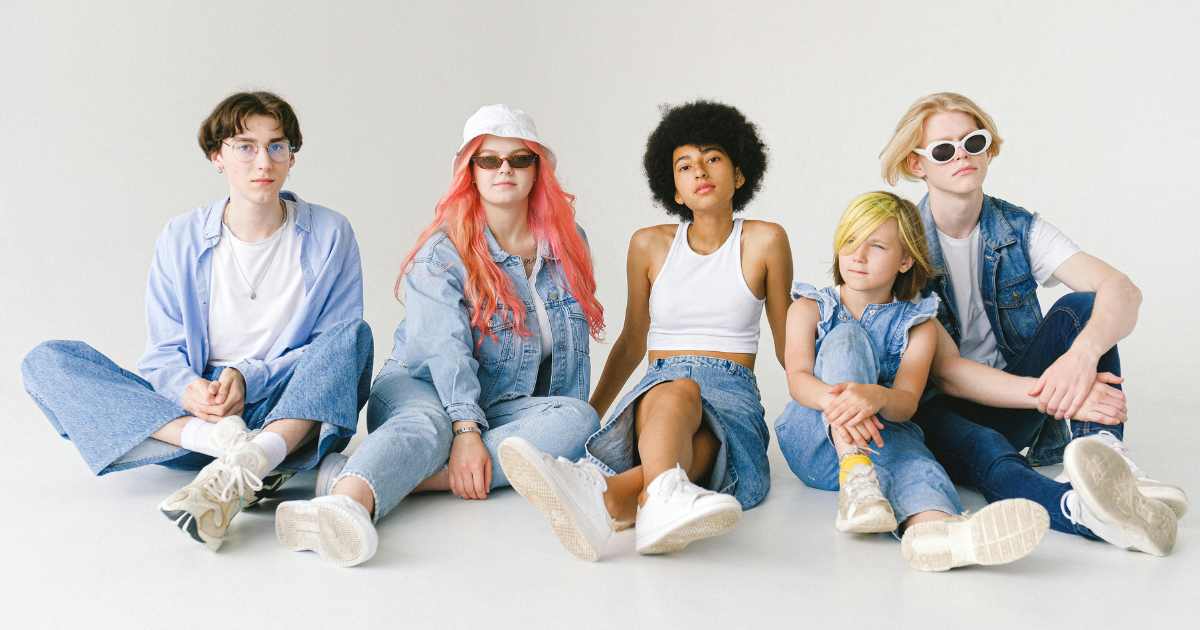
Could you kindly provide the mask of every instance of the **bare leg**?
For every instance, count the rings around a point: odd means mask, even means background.
[[[907,520],[900,524],[899,529],[902,534],[908,527],[924,522],[939,521],[950,517],[951,515],[938,510],[927,510],[910,516]]]
[[[374,495],[369,486],[363,479],[353,476],[347,476],[340,479],[331,492],[334,495],[345,495],[350,497],[365,507],[369,514],[374,514]]]
[[[178,446],[182,446],[181,439],[184,427],[192,420],[193,416],[184,416],[175,419],[169,422],[149,437],[163,442]]]
[[[640,464],[625,472],[607,479],[608,489],[604,495],[606,508],[615,521],[628,523],[635,521],[637,506],[644,504],[643,491],[648,484],[643,479],[643,468]],[[692,464],[687,470],[688,477],[699,485],[706,485],[721,442],[707,426],[701,426],[692,439]]]
[[[443,468],[438,471],[417,485],[412,492],[441,491],[449,491],[450,489],[448,468]]]

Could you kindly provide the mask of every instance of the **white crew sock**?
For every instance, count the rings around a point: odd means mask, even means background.
[[[287,456],[287,446],[285,441],[278,433],[263,431],[250,441],[259,446],[265,453],[268,459],[268,471],[275,470]]]
[[[180,445],[185,449],[215,457],[219,457],[224,453],[221,449],[214,445],[211,438],[216,425],[194,416],[185,426],[182,432]]]

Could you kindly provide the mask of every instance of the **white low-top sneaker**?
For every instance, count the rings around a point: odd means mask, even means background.
[[[686,473],[678,465],[656,477],[648,487],[646,504],[638,510],[636,525],[636,550],[643,555],[663,554],[678,551],[693,541],[723,534],[733,528],[740,519],[742,511],[739,501],[733,496],[704,489],[688,480]]]
[[[1123,458],[1130,468],[1133,474],[1138,491],[1145,497],[1159,501],[1167,505],[1175,514],[1177,519],[1181,519],[1186,513],[1188,509],[1188,500],[1186,494],[1180,487],[1154,479],[1141,469],[1132,458],[1123,442],[1109,431],[1101,431],[1093,435],[1082,437],[1077,439],[1092,439],[1100,441],[1113,449]],[[1064,469],[1063,473],[1054,480],[1065,483],[1070,483],[1069,473]]]
[[[370,516],[365,507],[347,495],[328,495],[305,501],[290,501],[281,503],[276,512],[275,525],[277,537],[281,545],[292,551],[314,551],[331,564],[343,567],[355,566],[369,560],[375,553],[378,546],[378,536]]]
[[[193,482],[171,495],[159,505],[159,509],[182,530],[214,551],[219,548],[231,520],[241,509],[254,500],[255,493],[263,488],[262,477],[267,474],[267,456],[259,446],[251,442],[239,440],[218,459],[204,467]]]
[[[992,565],[1009,563],[1026,556],[1038,546],[1049,530],[1049,516],[1046,509],[1033,501],[1022,499],[1009,499],[992,503],[975,513],[915,524],[907,528],[902,538],[902,554],[912,568],[922,571],[942,571],[971,564]]]
[[[573,462],[561,457],[555,459],[541,452],[526,440],[514,437],[504,440],[499,447],[499,459],[505,474],[512,487],[541,511],[550,523],[557,538],[568,551],[580,559],[593,562],[598,560],[602,549],[612,534],[615,524],[608,512],[603,497],[607,484],[603,472],[586,458]]]
[[[328,453],[320,464],[317,479],[314,496],[318,497],[330,495],[333,489],[334,483],[344,468],[349,458],[349,457],[341,453]]]
[[[888,501],[882,493],[877,475],[872,465],[859,464],[848,470],[846,479],[839,491],[839,507],[835,522],[836,530],[847,533],[880,533],[894,531],[898,526],[894,513]]]
[[[1119,453],[1103,441],[1094,439],[1076,439],[1069,443],[1064,453],[1064,466],[1070,478],[1073,489],[1064,495],[1061,504],[1063,512],[1073,523],[1084,525],[1099,537],[1121,548],[1141,551],[1158,556],[1168,555],[1174,547],[1177,533],[1177,519],[1174,512],[1162,502],[1145,498],[1139,491],[1133,472]]]

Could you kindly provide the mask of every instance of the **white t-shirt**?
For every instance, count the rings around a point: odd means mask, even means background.
[[[282,226],[270,237],[260,243],[246,243],[236,238],[223,223],[221,237],[213,249],[211,291],[209,306],[208,335],[210,348],[208,364],[212,366],[230,366],[247,359],[263,360],[273,345],[297,311],[305,296],[305,286],[300,264],[301,240],[295,231],[296,207],[294,202],[286,201],[287,217]],[[255,299],[250,298],[253,282]]]
[[[536,283],[537,276],[543,265],[543,259],[544,251],[543,246],[539,244],[536,260],[527,281],[531,292],[540,329],[541,345],[541,361],[551,356],[553,349],[553,338],[551,326],[545,304],[537,290]]]
[[[954,239],[938,230],[938,237],[942,248],[944,260],[954,288],[955,305],[962,327],[959,349],[961,356],[999,369],[1004,368],[1006,364],[1000,352],[983,304],[979,283],[980,229],[978,223],[969,236],[963,239]],[[1082,250],[1052,224],[1036,215],[1031,231],[1028,250],[1034,278],[1041,287],[1053,287],[1060,283],[1052,274],[1065,260]]]

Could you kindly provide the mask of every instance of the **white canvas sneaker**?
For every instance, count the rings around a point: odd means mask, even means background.
[[[1064,465],[1074,489],[1064,495],[1061,504],[1064,515],[1074,523],[1084,525],[1096,535],[1121,548],[1141,551],[1158,556],[1168,555],[1174,547],[1177,533],[1177,519],[1174,512],[1162,502],[1145,498],[1139,491],[1133,472],[1121,455],[1101,439],[1075,439],[1068,444],[1064,453]]]
[[[539,451],[525,439],[515,437],[504,440],[499,447],[500,463],[512,487],[541,511],[550,523],[556,536],[565,548],[578,558],[593,562],[599,559],[600,552],[611,536],[615,525],[605,506],[603,494],[608,488],[603,472],[586,458],[573,462],[561,457],[555,459]]]
[[[665,554],[680,550],[693,541],[722,534],[733,528],[740,519],[742,509],[737,499],[733,496],[704,489],[688,480],[686,473],[678,466],[657,476],[647,489],[648,496],[645,505],[639,508],[636,523],[636,550],[643,555]]]
[[[1098,440],[1115,450],[1125,461],[1129,466],[1133,474],[1138,491],[1145,497],[1159,501],[1167,505],[1175,514],[1177,519],[1181,519],[1186,513],[1188,508],[1188,500],[1184,491],[1177,486],[1160,481],[1151,477],[1140,468],[1129,454],[1127,449],[1122,441],[1109,431],[1101,431],[1096,434],[1077,439],[1093,439]],[[1070,483],[1069,473],[1064,469],[1063,473],[1054,479],[1059,482]]]
[[[343,567],[355,566],[369,560],[377,552],[378,536],[370,516],[365,507],[347,495],[328,495],[305,501],[290,501],[281,503],[277,509],[275,523],[277,537],[281,545],[292,551],[314,551],[331,564]]]
[[[330,495],[333,489],[334,483],[344,468],[349,457],[341,453],[328,453],[320,463],[314,496],[318,497]]]
[[[267,473],[267,456],[258,445],[242,440],[237,442],[220,457],[202,469],[194,481],[171,495],[159,505],[159,509],[182,530],[186,532],[194,539],[214,551],[219,548],[231,520],[263,487],[262,477]]]
[[[992,565],[1009,563],[1026,556],[1038,546],[1049,530],[1049,515],[1043,506],[1025,499],[1008,499],[989,504],[977,513],[949,517],[943,520],[919,523],[908,527],[902,538],[902,554],[911,567],[921,571],[942,571],[971,564]]]
[[[882,493],[877,475],[872,465],[859,464],[848,470],[846,479],[839,491],[839,507],[835,522],[836,530],[847,533],[881,533],[894,531],[898,526],[894,513],[888,501]]]

